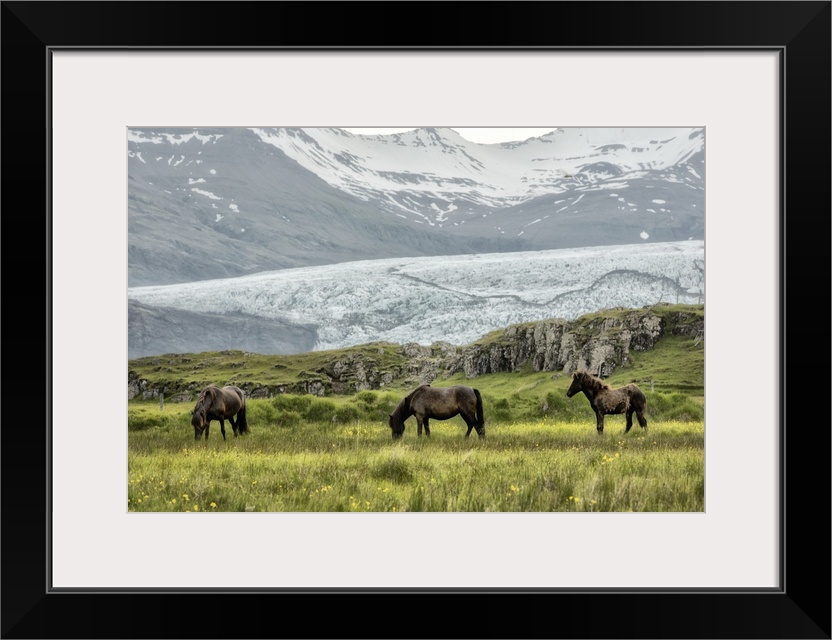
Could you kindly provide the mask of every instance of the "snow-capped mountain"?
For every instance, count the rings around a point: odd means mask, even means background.
[[[457,255],[694,240],[704,239],[704,131],[700,128],[561,129],[541,137],[501,144],[480,144],[467,141],[452,129],[423,128],[399,135],[363,136],[332,128],[136,128],[128,130],[129,286],[178,283],[237,276],[279,269],[383,258]]]
[[[702,150],[703,133],[702,129],[560,129],[540,137],[518,142],[483,144],[469,142],[452,129],[425,128],[394,135],[357,136],[340,129],[252,129],[262,141],[272,145],[332,186],[369,202],[375,201],[392,213],[439,226],[465,220],[465,212],[475,209],[505,209],[522,204],[544,195],[627,189],[626,181],[647,177],[650,172],[669,183],[687,184],[701,191],[702,177],[693,165],[697,163],[696,154]]]
[[[640,307],[661,302],[697,304],[704,302],[704,244],[701,240],[576,249],[416,258],[381,259],[266,272],[248,276],[175,285],[130,288],[129,357],[240,348],[263,353],[290,353],[350,346],[375,341],[430,344],[439,340],[464,345],[493,330],[517,323],[555,318],[573,319],[587,313],[610,307]]]

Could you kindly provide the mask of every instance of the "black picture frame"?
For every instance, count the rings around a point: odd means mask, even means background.
[[[453,637],[490,638],[830,638],[830,452],[828,358],[829,351],[830,194],[830,2],[657,2],[322,3],[318,2],[2,2],[2,195],[5,248],[2,264],[3,317],[5,426],[0,431],[2,624],[2,638],[409,638]],[[76,382],[51,379],[50,176],[50,52],[61,48],[119,50],[132,48],[203,50],[217,48],[488,49],[771,50],[779,52],[782,78],[781,115],[780,324],[781,560],[781,585],[775,590],[606,590],[546,591],[371,590],[272,592],[213,590],[206,592],[50,592],[48,577],[50,459],[47,454],[50,429],[69,428],[84,438],[84,412],[51,406],[51,387]],[[649,555],[649,542],[640,542],[635,544],[639,553]],[[171,541],[188,554],[189,544]],[[740,371],[740,379],[753,378],[753,372]]]

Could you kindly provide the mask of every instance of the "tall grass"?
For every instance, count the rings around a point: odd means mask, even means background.
[[[700,421],[653,421],[647,434],[636,427],[625,437],[622,422],[608,417],[605,436],[596,436],[592,414],[579,421],[548,419],[487,423],[487,439],[464,438],[465,426],[460,418],[432,423],[432,437],[416,438],[414,420],[408,421],[404,439],[393,442],[386,421],[387,407],[398,397],[372,393],[340,402],[310,397],[249,401],[251,435],[223,440],[215,425],[208,440],[195,442],[187,411],[158,411],[153,423],[153,409],[141,406],[130,410],[127,508],[131,511],[211,512],[216,511],[320,512],[363,511],[386,512],[646,511],[704,511],[704,424]],[[347,419],[354,409],[360,418]]]

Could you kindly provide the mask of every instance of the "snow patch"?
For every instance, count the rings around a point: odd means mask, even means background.
[[[160,144],[165,143],[179,145],[187,142],[193,139],[200,141],[204,144],[211,142],[215,143],[224,134],[201,134],[197,131],[185,134],[156,133],[148,132],[141,130],[134,130],[128,129],[128,141],[139,144],[147,143],[156,144]]]
[[[197,188],[193,188],[190,190],[199,194],[210,198],[214,200],[220,200],[224,199],[218,196],[217,196],[211,192]]]

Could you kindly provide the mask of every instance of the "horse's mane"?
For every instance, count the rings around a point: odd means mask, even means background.
[[[424,384],[419,386],[413,391],[402,399],[393,411],[392,416],[397,420],[401,419],[402,415],[406,416],[410,414],[410,410],[411,402],[414,396],[430,386],[429,384]]]
[[[211,384],[203,390],[198,398],[194,412],[205,411],[207,402],[210,397],[210,401],[212,401],[216,398],[216,394],[220,389],[215,385]]]
[[[610,385],[606,384],[600,379],[586,371],[578,371],[573,375],[581,381],[582,385],[598,391],[611,389]]]
[[[405,400],[407,400],[409,405],[410,402],[416,394],[422,391],[426,388],[430,388],[430,384],[423,384],[419,386],[407,396],[406,396]]]

